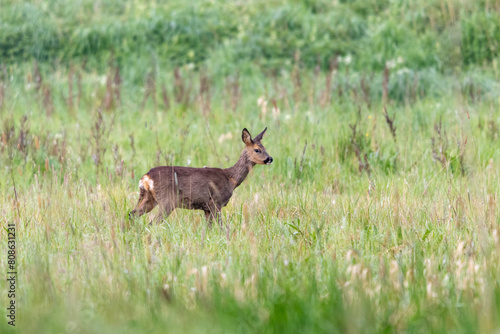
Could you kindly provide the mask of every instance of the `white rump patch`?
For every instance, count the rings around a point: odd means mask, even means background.
[[[139,187],[148,191],[150,191],[154,190],[154,185],[153,181],[148,175],[144,175],[139,182]]]

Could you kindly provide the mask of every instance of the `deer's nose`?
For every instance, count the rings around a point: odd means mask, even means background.
[[[273,158],[272,157],[268,157],[264,162],[266,164],[271,164],[273,162]]]

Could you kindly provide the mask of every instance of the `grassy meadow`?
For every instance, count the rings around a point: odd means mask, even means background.
[[[16,226],[16,327],[0,320],[1,333],[317,333],[491,333],[500,330],[500,179],[500,89],[499,76],[500,6],[493,1],[234,1],[89,1],[0,1],[0,223],[0,271],[8,276],[7,224]],[[156,210],[134,221],[126,218],[138,199],[138,181],[150,168],[160,165],[231,167],[242,152],[241,130],[246,127],[254,136],[268,126],[263,142],[274,161],[271,166],[256,166],[222,211],[227,229],[207,229],[203,212],[178,209],[160,224],[148,225]],[[5,311],[10,301],[7,284],[0,286],[0,304]]]

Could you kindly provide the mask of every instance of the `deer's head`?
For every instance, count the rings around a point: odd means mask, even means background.
[[[247,129],[243,129],[242,135],[242,139],[246,146],[247,154],[251,162],[258,164],[265,164],[269,165],[273,162],[273,158],[267,153],[265,148],[261,142],[263,136],[267,129],[267,126],[263,131],[254,138],[253,139]]]

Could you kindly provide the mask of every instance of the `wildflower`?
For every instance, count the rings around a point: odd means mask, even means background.
[[[266,115],[267,111],[267,103],[268,103],[265,98],[265,96],[260,96],[257,101],[257,104],[260,108],[261,106],[261,111],[264,117]]]
[[[233,137],[231,132],[228,132],[228,133],[220,135],[219,139],[218,140],[219,143],[221,143],[225,141],[225,140],[232,139]]]
[[[276,107],[273,107],[272,111],[273,115],[274,120],[275,119],[279,118],[280,114],[280,109]]]
[[[391,69],[395,67],[396,65],[396,61],[393,59],[390,60],[385,63],[387,64],[385,64],[388,69]]]

